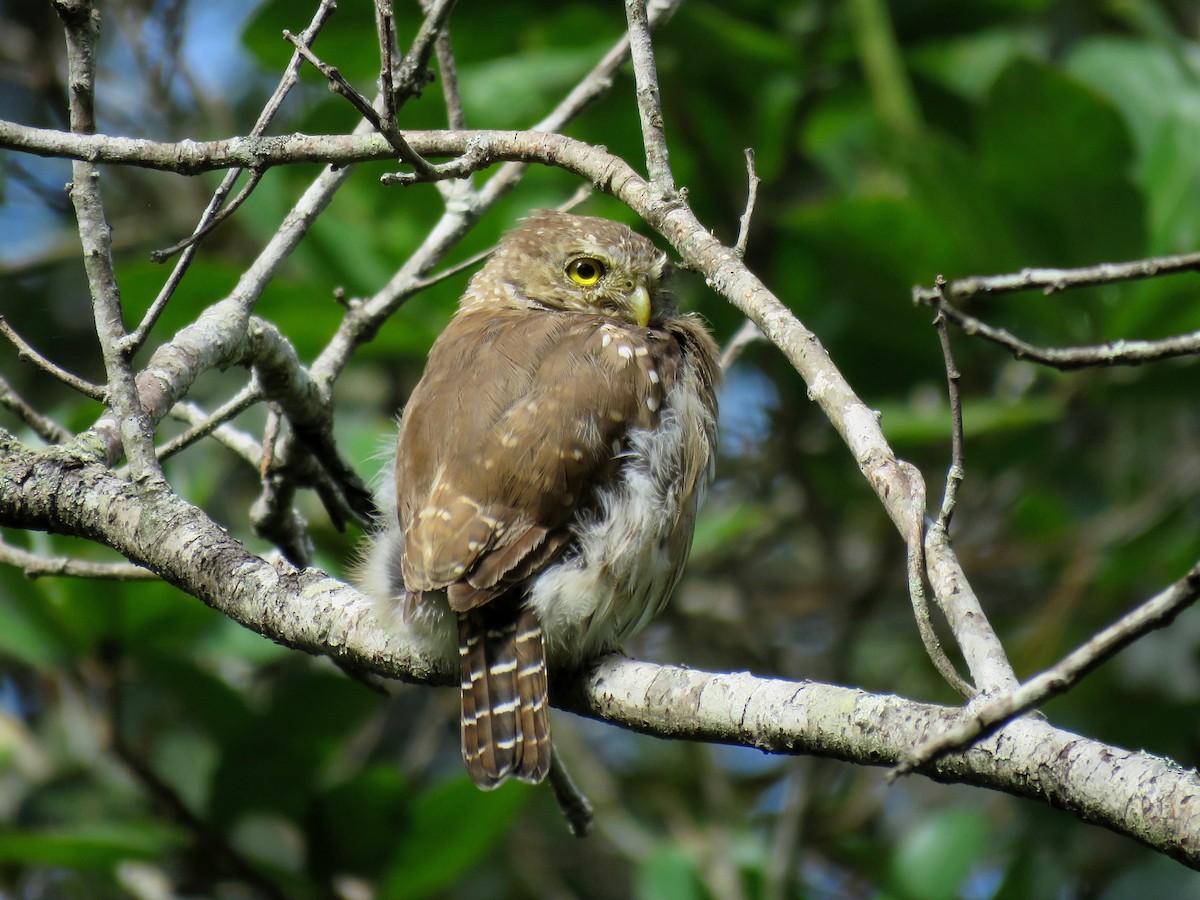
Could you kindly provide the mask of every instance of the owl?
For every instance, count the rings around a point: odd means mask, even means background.
[[[699,318],[681,314],[663,282],[669,266],[665,253],[623,225],[599,218],[539,210],[507,234],[469,283],[455,316],[433,345],[423,374],[402,412],[392,477],[381,492],[382,523],[371,541],[358,577],[363,591],[398,614],[396,626],[431,653],[457,654],[461,679],[461,737],[464,762],[475,784],[490,790],[511,777],[537,783],[548,774],[551,753],[547,669],[575,667],[618,645],[661,611],[680,575],[691,545],[698,503],[712,475],[716,437],[718,359],[716,346]]]

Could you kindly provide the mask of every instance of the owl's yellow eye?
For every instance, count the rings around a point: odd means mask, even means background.
[[[584,287],[594,286],[605,274],[605,266],[600,260],[588,257],[581,257],[573,260],[567,264],[566,271],[569,278],[577,284]]]

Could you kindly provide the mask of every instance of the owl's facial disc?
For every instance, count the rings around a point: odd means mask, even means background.
[[[650,291],[641,277],[631,275],[628,265],[606,254],[593,252],[586,255],[576,255],[569,258],[562,269],[567,279],[582,290],[584,309],[607,309],[610,313],[629,320],[644,328],[648,325],[652,311],[652,303]]]

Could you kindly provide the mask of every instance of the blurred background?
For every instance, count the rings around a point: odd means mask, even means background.
[[[322,660],[277,647],[167,586],[27,578],[0,567],[0,895],[18,897],[322,897],[847,898],[1200,897],[1196,876],[1139,845],[1032,802],[914,777],[887,787],[883,769],[652,739],[556,712],[555,738],[598,813],[593,837],[570,839],[548,790],[513,784],[487,795],[470,785],[459,761],[455,691],[405,687],[382,699]],[[655,38],[672,164],[702,222],[732,243],[747,192],[743,148],[754,147],[763,183],[746,260],[822,341],[903,457],[919,466],[937,497],[950,454],[944,370],[929,311],[912,307],[910,289],[935,279],[1195,251],[1200,243],[1200,11],[1186,0],[905,0],[689,0]],[[1200,555],[1200,367],[1194,359],[1119,370],[1055,374],[956,333],[965,409],[967,478],[954,524],[955,547],[1021,677],[1031,675],[1185,572]],[[906,597],[903,544],[847,452],[782,356],[762,342],[743,354],[724,387],[720,465],[687,572],[670,610],[627,649],[653,661],[844,684],[931,702],[956,702],[924,656]],[[287,0],[115,0],[104,4],[98,87],[100,131],[164,140],[213,139],[247,132],[292,52],[280,31],[303,29],[316,6]],[[524,128],[548,112],[624,32],[621,3],[461,0],[450,23],[469,128]],[[420,241],[442,208],[433,187],[381,188],[382,164],[360,166],[258,304],[311,361],[341,321],[334,289],[362,297],[379,289]],[[40,351],[85,378],[103,378],[68,197],[69,163],[0,153],[0,313]],[[1193,611],[1137,644],[1045,710],[1057,726],[1195,766],[1200,755],[1200,615]],[[1035,343],[1058,346],[1167,336],[1200,328],[1195,275],[1048,296],[1032,293],[973,301],[970,311]],[[365,477],[379,467],[378,451],[468,277],[464,272],[411,299],[338,381],[338,441]],[[219,179],[105,168],[105,193],[128,322],[136,322],[168,275],[148,254],[189,234]],[[273,169],[245,206],[208,239],[154,334],[161,342],[228,291],[319,168]],[[50,3],[0,0],[0,119],[66,128],[64,40]],[[249,533],[258,474],[216,444],[205,441],[168,462],[171,484],[261,553],[272,549]],[[371,3],[344,1],[314,48],[368,95],[379,69]],[[463,242],[450,263],[485,249],[529,208],[561,204],[579,185],[566,173],[536,169]],[[629,71],[567,131],[641,164],[640,137]],[[271,131],[344,132],[356,125],[356,113],[308,69]],[[86,428],[100,412],[0,347],[0,372],[24,396],[74,430]],[[313,497],[303,498],[323,569],[344,576],[361,533],[337,533]],[[677,289],[726,342],[741,319],[691,275]],[[82,542],[0,529],[4,541],[38,553],[113,558]],[[402,128],[444,128],[442,93],[436,84],[402,110]],[[240,371],[206,374],[190,397],[211,410],[245,383]],[[396,3],[402,48],[421,20],[416,3]],[[636,222],[611,199],[595,197],[581,211]],[[0,425],[38,444],[17,419],[0,411]],[[237,424],[261,434],[263,412],[252,409]]]

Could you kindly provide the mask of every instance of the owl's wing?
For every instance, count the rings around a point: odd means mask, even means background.
[[[681,344],[666,331],[627,328],[598,316],[508,309],[460,312],[434,344],[422,379],[405,409],[397,452],[397,511],[404,534],[403,576],[410,593],[446,588],[451,607],[461,612],[484,604],[548,563],[571,540],[570,522],[594,501],[596,486],[617,473],[623,438],[631,428],[652,428],[678,366]]]

